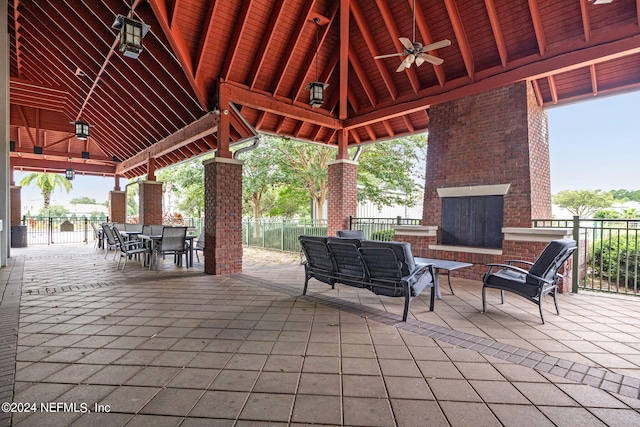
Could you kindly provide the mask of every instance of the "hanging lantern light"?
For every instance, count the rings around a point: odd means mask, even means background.
[[[75,126],[75,135],[78,139],[83,140],[87,140],[89,137],[89,130],[90,126],[89,123],[88,123],[84,121],[78,120],[79,121],[69,122]]]
[[[71,181],[72,180],[75,178],[75,170],[70,168],[67,168],[65,171],[65,177],[66,179]]]
[[[319,29],[320,19],[316,17],[313,21],[316,25],[316,51],[315,60],[316,76],[316,80],[309,83],[305,89],[310,91],[309,103],[312,108],[319,107],[323,104],[324,100],[324,91],[329,85],[318,81],[318,51],[319,47],[318,34]]]
[[[119,30],[120,34],[119,50],[123,53],[124,56],[135,59],[139,56],[143,49],[142,40],[151,27],[142,22],[126,17],[122,15],[118,15],[113,23],[112,28]]]

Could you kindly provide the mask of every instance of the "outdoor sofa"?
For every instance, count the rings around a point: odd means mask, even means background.
[[[393,297],[405,297],[402,321],[406,321],[411,299],[426,289],[431,289],[429,310],[433,311],[435,295],[434,290],[434,276],[431,264],[416,264],[409,243],[403,242],[387,242],[357,238],[329,237],[301,235],[299,239],[305,258],[305,279],[303,295],[306,295],[309,279],[313,278],[330,285],[334,288],[336,283],[368,290],[378,295]]]

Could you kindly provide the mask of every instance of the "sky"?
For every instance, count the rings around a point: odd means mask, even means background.
[[[590,100],[559,107],[548,108],[551,170],[551,185],[552,195],[564,190],[594,190],[599,189],[605,191],[615,189],[640,190],[640,92],[626,94]],[[114,179],[110,177],[76,176],[70,194],[57,189],[52,195],[52,204],[66,204],[73,198],[87,196],[95,199],[99,204],[107,200],[109,191],[113,190]],[[22,191],[22,203],[24,207],[31,201],[40,201],[41,197],[36,187],[24,187]],[[16,184],[26,174],[15,172]],[[120,184],[122,190],[126,184],[127,180],[121,179]]]

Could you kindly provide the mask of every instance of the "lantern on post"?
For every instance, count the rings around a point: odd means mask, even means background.
[[[139,56],[143,49],[142,39],[150,29],[150,26],[139,21],[126,17],[122,15],[118,15],[113,23],[112,28],[119,30],[120,34],[119,49],[122,52],[124,56],[135,59]]]
[[[81,120],[76,120],[78,121],[71,122],[69,123],[74,125],[75,127],[75,135],[78,139],[82,140],[86,140],[90,137],[89,132],[90,125],[86,122]]]
[[[318,30],[320,22],[320,19],[316,17],[313,21],[316,25],[316,51],[315,60],[316,76],[316,80],[309,83],[305,89],[310,91],[309,103],[312,108],[319,107],[323,104],[324,100],[324,91],[329,85],[318,81],[318,48],[319,50]]]

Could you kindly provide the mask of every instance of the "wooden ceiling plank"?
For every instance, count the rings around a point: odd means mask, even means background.
[[[386,0],[376,0],[376,3],[383,19],[385,23],[385,26],[389,33],[390,37],[391,37],[398,52],[402,52],[405,48],[399,40],[401,36],[396,23],[396,19],[393,15]],[[417,67],[414,63],[414,66],[406,68],[405,71],[406,75],[409,80],[415,94],[417,94],[421,89],[416,70]]]
[[[286,117],[282,116],[281,115],[278,119],[278,121],[275,128],[275,132],[276,134],[280,134],[282,131]],[[297,135],[294,131],[294,136],[297,137]],[[301,126],[301,124],[303,122],[299,122]]]
[[[434,42],[432,35],[421,7],[416,7],[415,15],[416,19],[416,24],[421,35],[423,41],[423,45],[427,45]],[[439,83],[441,87],[445,84],[446,80],[446,76],[445,71],[443,66],[435,66],[434,64],[433,68]],[[413,0],[408,0],[408,1],[413,9]],[[436,52],[432,51],[428,54],[436,55]]]
[[[380,55],[380,52],[373,36],[370,31],[368,24],[359,7],[357,2],[351,2],[350,7],[351,15],[353,16],[357,26],[360,31],[369,50],[372,58]],[[384,82],[390,97],[395,101],[398,96],[398,91],[391,75],[391,74],[384,64],[384,61],[380,60],[375,60],[376,67],[377,67]]]
[[[584,38],[587,43],[590,41],[591,33],[591,29],[590,18],[588,9],[589,7],[588,0],[580,0],[580,5],[582,21],[584,34]]]
[[[594,96],[598,94],[598,87],[597,76],[595,67],[594,63],[589,66],[590,78],[591,82],[592,92]]]
[[[147,0],[157,20],[175,55],[182,67],[184,74],[192,89],[201,107],[204,111],[208,111],[208,102],[206,88],[202,87],[196,83],[193,72],[193,65],[190,54],[186,48],[186,44],[177,26],[169,27],[168,20],[168,10],[164,0]]]
[[[56,171],[59,173],[63,173],[70,163],[67,159],[56,159],[58,160],[49,159],[45,160],[41,158],[37,159],[11,155],[12,163],[18,168],[24,168],[25,170],[36,171],[42,171],[47,170]],[[87,163],[71,162],[76,172],[91,175],[100,175],[104,174],[111,175],[115,175],[115,166],[110,165]]]
[[[280,24],[281,19],[284,15],[284,10],[285,0],[275,2],[274,8],[271,13],[269,22],[262,38],[260,46],[257,51],[249,75],[248,85],[250,89],[254,89],[258,76],[262,69],[267,53],[275,40],[274,34],[276,29]],[[218,0],[216,3],[220,3]]]
[[[359,59],[358,53],[354,51],[354,49],[350,47],[349,56],[349,60],[352,67],[359,81],[362,85],[372,107],[375,107],[377,103],[376,93]]]
[[[295,137],[293,138],[300,138],[299,136],[303,125],[304,123],[300,121],[298,122],[296,122],[292,135]]]
[[[542,19],[538,5],[538,0],[528,0],[529,7],[533,24],[535,34],[538,45],[540,56],[544,56],[546,49],[546,39]]]
[[[454,31],[468,76],[472,82],[475,81],[475,66],[472,53],[469,44],[455,0],[445,0],[446,9]]]
[[[225,57],[220,74],[222,79],[226,81],[230,79],[230,74],[234,61],[236,60],[238,51],[242,45],[241,43],[245,28],[250,21],[251,5],[254,3],[250,1],[241,2],[241,8],[238,16],[235,21],[234,32],[230,40],[230,46],[227,47]]]
[[[507,50],[502,31],[494,0],[485,0],[485,4],[488,14],[492,31],[501,61],[503,67],[507,66],[508,59],[508,55]]]
[[[117,173],[123,173],[147,162],[147,158],[155,158],[166,154],[177,148],[179,148],[205,136],[209,135],[216,131],[218,127],[220,119],[215,113],[207,113],[201,118],[172,134],[148,148],[125,160],[117,166]]]
[[[296,25],[292,33],[289,37],[289,41],[284,51],[284,58],[279,62],[279,66],[274,76],[275,83],[269,92],[276,96],[285,80],[286,71],[289,67],[292,59],[294,59],[296,47],[303,31],[310,23],[314,25],[310,18],[311,13],[316,1],[317,0],[307,0],[304,4],[303,8],[297,19]]]
[[[370,125],[365,125],[364,128],[368,135],[371,140],[376,140],[377,138],[377,137],[373,129]],[[350,134],[352,133],[356,133],[354,132],[350,132]]]

